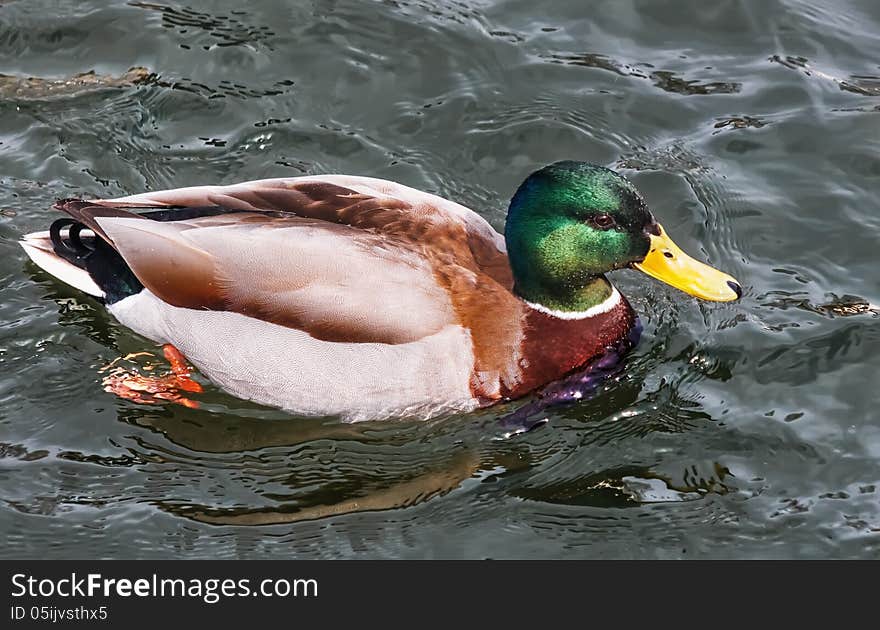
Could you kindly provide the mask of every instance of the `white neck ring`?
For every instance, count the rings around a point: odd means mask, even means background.
[[[576,320],[590,318],[608,312],[617,306],[621,300],[621,295],[617,289],[612,285],[612,294],[602,302],[583,311],[565,311],[547,308],[546,306],[524,300],[528,306],[537,311],[556,318],[568,320]]]

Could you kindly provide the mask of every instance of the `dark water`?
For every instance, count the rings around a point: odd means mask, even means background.
[[[877,261],[880,241],[880,5],[875,0],[670,2],[638,1],[367,1],[154,3],[69,0],[0,0],[0,73],[0,141],[0,555],[16,557],[555,557],[880,557],[880,426],[877,419],[880,327]],[[54,218],[49,206],[59,196],[110,196],[185,185],[334,172],[384,177],[446,196],[473,208],[501,229],[508,197],[528,171],[564,157],[615,165],[632,178],[680,246],[742,280],[746,295],[735,304],[701,304],[634,271],[614,275],[641,314],[647,330],[621,381],[609,384],[594,401],[553,413],[550,425],[523,436],[500,440],[492,422],[503,409],[429,422],[358,424],[298,419],[209,390],[201,410],[138,406],[102,392],[100,369],[122,355],[156,348],[116,324],[96,302],[52,280],[27,261],[15,241]]]

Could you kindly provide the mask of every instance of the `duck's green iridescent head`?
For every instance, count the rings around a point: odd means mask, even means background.
[[[613,270],[632,266],[691,294],[708,300],[723,301],[736,300],[741,294],[741,288],[733,278],[688,257],[666,235],[649,210],[640,194],[626,178],[607,168],[583,162],[565,161],[555,163],[531,174],[517,190],[510,204],[505,231],[508,254],[515,280],[515,290],[524,299],[551,309],[566,311],[584,311],[608,298],[612,289],[602,274]]]

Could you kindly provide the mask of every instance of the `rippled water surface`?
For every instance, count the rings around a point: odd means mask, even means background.
[[[880,4],[872,0],[669,1],[476,0],[129,2],[101,0],[0,0],[0,496],[0,555],[9,557],[415,557],[651,557],[880,557],[879,303],[880,185]],[[346,425],[334,420],[298,419],[209,390],[200,409],[137,406],[102,391],[100,370],[123,355],[157,348],[117,324],[98,303],[57,282],[27,261],[16,240],[53,220],[52,201],[69,196],[104,197],[186,185],[335,172],[388,178],[460,201],[502,228],[508,198],[530,170],[565,157],[608,164],[630,176],[681,247],[740,278],[746,295],[734,304],[702,304],[639,273],[617,272],[614,279],[642,315],[646,331],[621,380],[608,384],[593,401],[555,411],[547,427],[503,440],[494,421],[518,405],[434,421]]]

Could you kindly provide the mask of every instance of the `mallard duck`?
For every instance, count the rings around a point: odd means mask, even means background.
[[[61,200],[54,207],[70,216],[55,221],[48,231],[29,234],[20,242],[32,261],[54,277],[102,301],[120,324],[168,348],[177,373],[187,378],[180,353],[215,384],[233,395],[303,415],[336,415],[350,421],[466,411],[523,396],[576,371],[627,336],[638,320],[632,307],[604,274],[631,266],[703,300],[730,301],[741,296],[741,287],[732,277],[687,257],[669,238],[631,182],[609,168],[565,160],[543,168],[527,176],[510,203],[503,237],[476,213],[452,201],[386,180],[355,176],[327,175],[258,180],[234,185],[189,187],[103,200]]]

